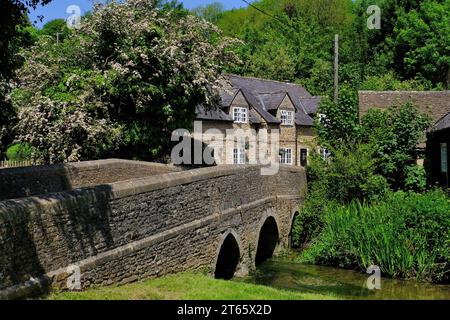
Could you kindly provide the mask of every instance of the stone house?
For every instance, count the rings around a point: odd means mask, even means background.
[[[450,113],[439,120],[427,133],[427,167],[429,174],[429,180],[430,184],[435,185],[437,184],[444,187],[450,187],[449,171],[450,155],[448,151],[450,144]]]
[[[281,164],[301,166],[306,166],[309,151],[314,147],[313,118],[316,114],[321,97],[314,97],[300,85],[277,81],[231,75],[226,76],[227,83],[221,92],[221,105],[211,110],[202,106],[197,106],[197,121],[202,124],[203,141],[208,141],[213,145],[214,137],[219,133],[225,137],[229,147],[215,148],[214,156],[218,164],[246,164],[258,159],[251,158],[254,153],[262,152],[268,155],[273,150]],[[275,146],[273,141],[277,129],[279,134],[279,146]],[[258,138],[256,142],[248,135],[249,130],[253,131]],[[239,141],[237,132],[245,131],[244,139]],[[261,133],[267,130],[268,135],[261,144]]]

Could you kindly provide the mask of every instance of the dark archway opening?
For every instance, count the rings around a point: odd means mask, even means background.
[[[279,234],[276,222],[273,217],[269,217],[265,222],[261,229],[258,244],[256,256],[255,261],[255,265],[258,266],[265,261],[271,258],[279,241]]]
[[[293,217],[290,231],[289,236],[289,248],[293,249],[297,249],[300,248],[299,241],[294,241],[294,235],[295,229],[294,231],[296,219],[298,218],[299,214],[300,213],[296,212]]]
[[[232,234],[229,234],[224,241],[221,247],[216,266],[215,271],[215,279],[221,279],[228,280],[232,279],[236,271],[240,258],[240,253],[238,244],[235,238]]]

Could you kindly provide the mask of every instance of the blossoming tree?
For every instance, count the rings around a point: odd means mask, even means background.
[[[33,48],[22,53],[26,63],[18,72],[19,80],[11,95],[12,102],[18,111],[17,140],[33,147],[33,158],[50,163],[102,158],[111,156],[146,160],[162,159],[169,151],[171,131],[178,128],[190,128],[195,116],[195,105],[200,104],[211,105],[216,101],[221,72],[226,66],[238,61],[232,50],[237,41],[222,36],[215,26],[186,12],[161,9],[155,1],[129,0],[123,3],[113,1],[105,5],[96,5],[91,15],[83,19],[81,23],[63,42],[58,44],[51,37],[42,37]]]

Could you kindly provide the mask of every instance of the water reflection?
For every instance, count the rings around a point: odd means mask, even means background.
[[[307,293],[318,293],[332,295],[346,299],[366,299],[411,300],[450,300],[450,285],[436,285],[411,281],[382,278],[381,285],[381,290],[371,290],[367,289],[367,280],[369,275],[347,270],[319,266],[305,265],[290,262],[278,261],[268,261],[261,265],[256,273],[244,281],[248,282],[288,290]]]

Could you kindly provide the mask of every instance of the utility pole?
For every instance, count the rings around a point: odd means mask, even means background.
[[[336,102],[338,101],[339,91],[339,36],[337,33],[335,36],[335,45],[334,64],[334,101]]]
[[[64,33],[57,32],[56,34],[57,44],[58,46],[60,41],[59,42],[60,38],[58,37]]]

